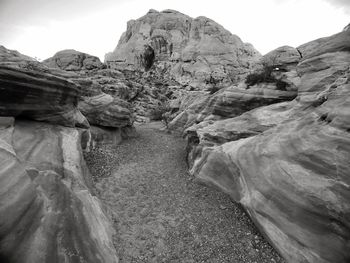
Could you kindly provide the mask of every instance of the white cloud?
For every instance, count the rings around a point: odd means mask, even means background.
[[[0,13],[0,43],[11,49],[16,49],[25,54],[38,57],[44,59],[63,49],[70,48],[96,55],[103,59],[105,53],[113,50],[117,44],[120,36],[126,28],[126,22],[144,15],[151,7],[157,10],[174,9],[194,17],[202,15],[209,17],[222,25],[233,33],[239,36],[244,41],[252,43],[260,52],[265,53],[282,45],[296,46],[314,39],[336,33],[349,23],[349,17],[339,8],[339,4],[342,0],[329,0],[325,1],[315,0],[283,0],[276,4],[276,0],[217,0],[216,2],[204,0],[179,0],[175,1],[165,0],[148,0],[118,1],[106,0],[96,1],[88,0],[101,5],[92,4],[81,8],[75,5],[57,5],[62,2],[57,0],[55,5],[38,5],[45,0],[33,0],[36,5],[26,7],[27,17],[22,20],[19,15],[13,14],[13,21],[7,20],[5,25]],[[26,0],[10,0],[16,2]],[[46,16],[39,16],[44,12]],[[11,13],[6,15],[11,18]],[[82,0],[76,1],[81,4]]]

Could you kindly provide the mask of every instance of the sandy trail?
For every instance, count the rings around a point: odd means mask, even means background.
[[[231,202],[229,197],[215,190],[194,183],[188,174],[185,159],[185,142],[182,138],[160,131],[161,123],[151,123],[137,127],[138,137],[125,141],[120,145],[105,145],[93,151],[86,156],[87,162],[94,178],[97,194],[102,201],[111,211],[116,232],[114,243],[121,262],[179,262],[183,263],[196,262],[258,262],[284,262],[257,231],[250,219],[242,210],[240,206]]]

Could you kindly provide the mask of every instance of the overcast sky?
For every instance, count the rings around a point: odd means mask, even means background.
[[[350,21],[350,0],[149,0],[145,1],[139,0],[0,0],[0,44],[10,49],[15,49],[29,56],[45,59],[62,49],[74,49],[98,56],[103,60],[104,54],[114,49],[121,35],[126,29],[127,20],[140,18],[152,8],[160,11],[166,9],[174,9],[192,17],[205,16],[214,20],[239,37],[245,42],[250,42],[263,54],[282,45],[296,46],[320,37],[327,36],[341,31]]]

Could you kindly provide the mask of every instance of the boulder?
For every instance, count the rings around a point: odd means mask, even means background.
[[[96,125],[108,127],[123,127],[132,125],[133,118],[132,113],[129,108],[129,104],[121,99],[114,98],[110,95],[103,93],[95,96],[89,97],[83,97],[79,103],[78,108],[87,118],[90,123]]]
[[[271,51],[262,57],[261,61],[267,65],[270,66],[287,68],[290,65],[294,66],[300,62],[301,56],[297,49],[289,46],[283,46]]]
[[[99,146],[108,145],[106,144],[112,145],[116,145],[120,144],[123,140],[133,138],[138,136],[136,130],[133,126],[117,127],[110,127],[96,126],[92,125],[89,130],[89,132],[86,137],[87,139],[85,145],[86,145],[84,151],[86,153],[94,149]]]
[[[0,183],[0,215],[0,256],[1,262],[27,263],[42,262],[107,262],[114,263],[118,261],[112,241],[113,230],[99,200],[93,195],[89,186],[90,177],[82,155],[81,143],[84,134],[82,130],[53,125],[41,122],[25,121],[16,121],[12,118],[0,117],[0,124]]]
[[[118,45],[114,51],[106,55],[105,61],[110,68],[133,68],[145,70],[152,68],[165,71],[169,78],[173,78],[181,84],[201,89],[218,85],[227,86],[244,76],[261,56],[250,44],[243,43],[239,37],[232,34],[214,21],[205,17],[192,18],[174,10],[165,10],[161,12],[150,10],[146,15],[136,20],[128,21],[126,32],[120,38]]]
[[[104,66],[99,59],[99,58],[88,54],[71,49],[66,49],[68,50],[63,50],[58,52],[52,57],[45,60],[42,63],[50,68],[57,68],[68,71],[78,71],[85,70],[100,69],[104,68]]]

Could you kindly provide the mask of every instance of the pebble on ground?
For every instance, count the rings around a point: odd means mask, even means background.
[[[239,204],[233,203],[227,195],[213,189],[194,183],[187,172],[187,166],[185,160],[185,141],[180,137],[160,131],[161,123],[151,123],[137,127],[139,136],[125,141],[119,145],[103,145],[84,155],[92,175],[96,193],[108,210],[115,229],[114,244],[121,263],[140,262],[178,262],[182,263],[199,262],[217,263],[240,262],[254,262],[258,263],[285,262],[261,235]]]

